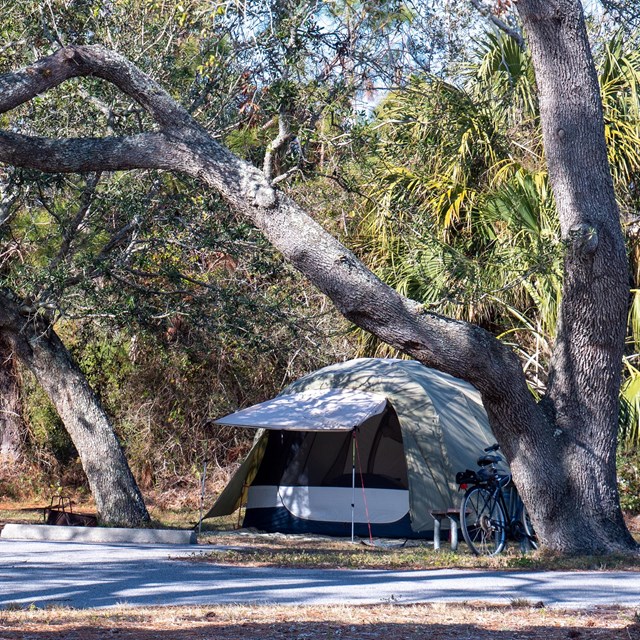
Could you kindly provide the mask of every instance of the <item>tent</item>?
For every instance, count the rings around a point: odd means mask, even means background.
[[[455,472],[473,467],[481,449],[494,441],[478,391],[466,382],[429,368],[415,361],[391,359],[357,359],[323,368],[294,382],[275,398],[214,421],[221,425],[260,428],[252,450],[204,518],[231,514],[242,504],[246,504],[244,525],[267,531],[345,535],[400,537],[430,537],[433,532],[432,510],[443,510],[458,504],[459,496],[455,482]]]

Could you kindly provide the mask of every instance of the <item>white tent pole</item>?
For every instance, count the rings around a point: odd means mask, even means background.
[[[356,463],[356,444],[355,440],[356,436],[356,432],[355,427],[352,432],[352,492],[351,515],[351,538],[352,544],[354,541],[355,511],[355,485]]]

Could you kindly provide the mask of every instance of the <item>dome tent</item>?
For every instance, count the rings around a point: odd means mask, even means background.
[[[447,509],[459,503],[455,475],[457,471],[474,467],[479,451],[494,441],[478,391],[468,383],[409,360],[383,359],[357,359],[323,368],[290,384],[279,397],[215,421],[220,424],[266,429],[205,518],[229,514],[246,502],[244,525],[270,531],[349,535],[354,517],[356,535],[367,535],[369,526],[373,535],[389,537],[429,537],[434,524],[430,511]],[[353,489],[352,466],[356,469],[355,493]]]

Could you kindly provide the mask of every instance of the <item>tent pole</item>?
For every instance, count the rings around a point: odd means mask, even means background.
[[[355,427],[352,432],[352,492],[351,515],[351,542],[354,542],[355,514],[355,485],[356,463],[356,445],[355,440],[356,436],[356,432]]]

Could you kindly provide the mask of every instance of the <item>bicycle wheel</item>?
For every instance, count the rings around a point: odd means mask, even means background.
[[[536,534],[528,513],[525,506],[523,504],[522,509],[522,514],[521,519],[524,531],[526,535],[528,544],[532,550],[536,550],[538,546]]]
[[[487,488],[480,486],[474,486],[467,490],[461,503],[460,518],[462,533],[468,546],[475,555],[494,555],[499,553],[503,550],[506,540],[506,516],[501,505]]]

